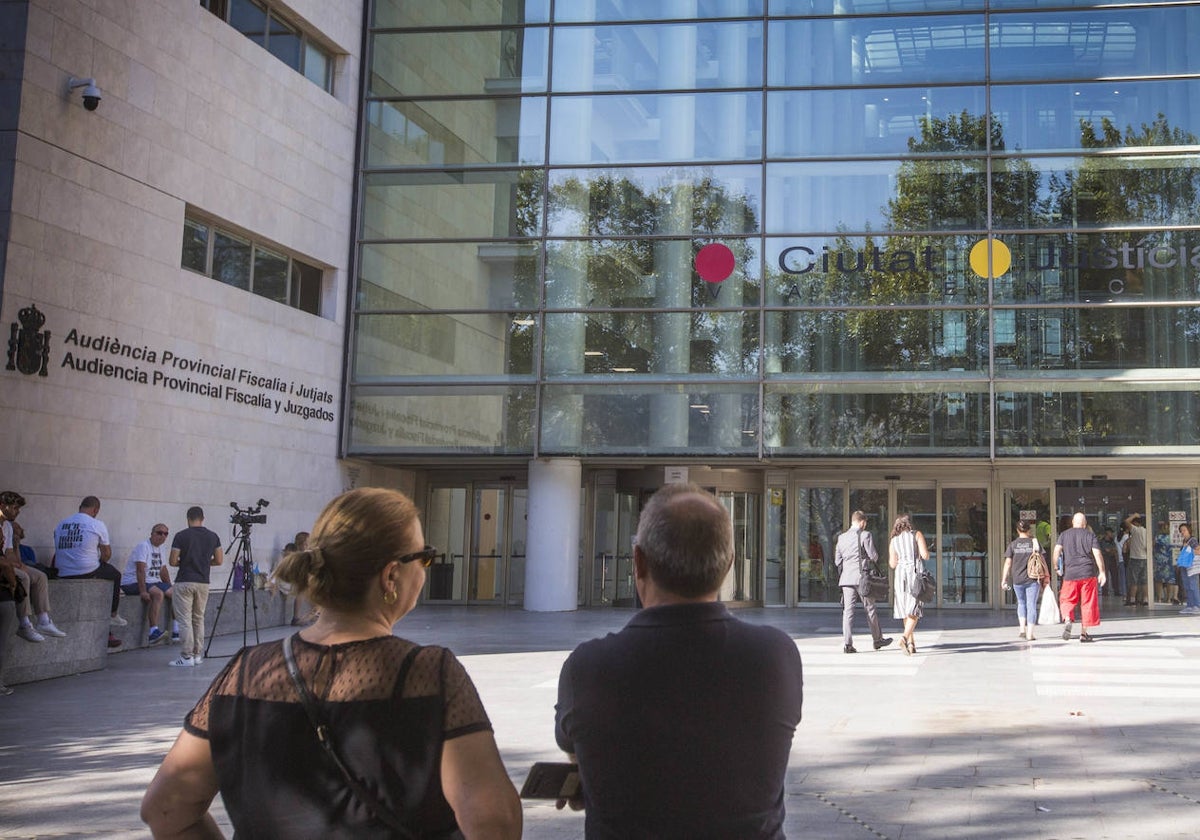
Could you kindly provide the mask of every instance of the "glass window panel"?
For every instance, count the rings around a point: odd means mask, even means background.
[[[249,241],[218,230],[213,235],[212,277],[222,282],[246,290],[250,289],[251,263],[251,245]]]
[[[989,4],[991,9],[1014,8],[1028,9],[1033,8],[1090,7],[1101,7],[1113,5],[1128,5],[1128,0],[990,0]],[[1174,3],[1178,0],[1138,0],[1139,5],[1150,5],[1160,3]]]
[[[839,573],[836,563],[836,541],[843,529],[844,513],[844,490],[840,487],[799,487],[796,492],[798,577],[796,598],[798,602],[839,603],[842,591],[838,585]]]
[[[557,21],[585,22],[598,21],[645,20],[698,17],[702,18],[723,17],[762,16],[764,0],[689,0],[683,3],[658,0],[557,0],[554,13]]]
[[[306,40],[304,47],[304,76],[328,92],[332,87],[330,70],[332,62],[332,58],[330,54],[310,40]]]
[[[210,232],[209,226],[201,222],[191,219],[185,219],[183,236],[181,266],[202,273],[208,273],[208,247]]]
[[[363,245],[360,261],[357,306],[361,310],[466,309],[524,309],[537,306],[539,301],[540,250],[532,244],[499,243],[440,243],[393,245]]]
[[[503,0],[489,3],[471,2],[446,3],[440,2],[414,2],[410,0],[376,0],[371,4],[373,11],[372,26],[380,28],[397,28],[435,26],[465,26],[507,24],[536,23],[548,21],[550,0]]]
[[[631,236],[756,233],[760,223],[760,168],[746,166],[690,168],[653,167],[621,170],[560,170],[551,172],[548,229],[549,236]]]
[[[828,237],[767,238],[765,260],[766,303],[771,306],[938,304],[986,303],[988,294],[987,282],[970,267],[970,252],[982,237],[964,236]]]
[[[553,309],[679,307],[719,307],[756,306],[759,300],[758,242],[749,239],[693,240],[665,240],[623,239],[584,241],[551,241],[547,243],[546,307]],[[710,253],[723,254],[732,273],[719,280],[725,269],[709,274],[705,261]],[[706,268],[706,275],[714,282],[704,279],[697,270],[697,261]]]
[[[1093,378],[1077,386],[1061,382],[1001,383],[996,392],[996,450],[998,455],[1136,454],[1143,450],[1160,454],[1200,455],[1195,432],[1200,422],[1200,396],[1196,393],[1194,377],[1186,381],[1149,386],[1145,383],[1111,380],[1097,383]]]
[[[766,312],[764,351],[768,378],[799,374],[818,374],[893,371],[974,371],[985,376],[988,369],[987,312],[979,310],[835,310]]]
[[[298,71],[301,69],[302,53],[302,40],[299,32],[290,25],[271,13],[269,24],[269,35],[267,43],[268,50],[290,67]]]
[[[1195,41],[1200,28],[1200,8],[1192,4],[1151,9],[1117,8],[1088,11],[1003,12],[992,15],[989,29],[991,78],[997,81],[1012,80],[1091,79],[1192,73],[1200,63],[1200,48]]]
[[[941,492],[942,531],[940,539],[942,602],[949,604],[983,604],[988,602],[988,513],[986,488],[943,488]],[[932,545],[935,535],[926,532],[927,542]]]
[[[556,164],[619,163],[761,159],[761,94],[710,93],[706,94],[671,94],[632,96],[556,97],[551,104],[550,163]]]
[[[1200,371],[1200,312],[1197,308],[1129,307],[1104,306],[1096,308],[1047,309],[1039,308],[1020,309],[1011,313],[1014,326],[1014,342],[996,347],[997,376],[1001,378],[1026,375],[1031,371],[1078,370],[1185,369],[1192,375]]]
[[[322,290],[323,274],[321,269],[298,260],[293,259],[291,263],[291,276],[290,305],[311,314],[319,315]]]
[[[542,213],[542,174],[531,169],[495,172],[474,172],[470,170],[450,170],[443,172],[377,173],[364,175],[363,239],[440,238],[475,239],[534,236],[540,232]]]
[[[767,155],[771,158],[817,156],[908,155],[941,154],[950,151],[982,152],[987,146],[985,90],[981,87],[927,88],[913,89],[898,88],[835,90],[780,91],[767,94]]]
[[[758,416],[757,386],[667,384],[626,384],[622,385],[547,385],[542,388],[540,453],[545,454],[656,454],[752,455],[757,452]]]
[[[682,312],[546,313],[543,375],[548,380],[562,377],[651,375],[672,374],[675,378],[701,374],[707,378],[757,378],[759,347],[757,312]]]
[[[769,86],[861,85],[912,84],[946,82],[982,82],[985,78],[985,26],[982,14],[875,18],[794,19],[770,22],[768,32],[768,82]]]
[[[528,97],[473,100],[417,101],[371,101],[366,103],[367,139],[367,167],[492,165],[497,164],[541,164],[545,155],[545,98]]]
[[[548,30],[544,28],[528,28],[409,33],[381,33],[373,36],[371,69],[368,81],[368,96],[430,96],[538,92],[546,89]]]
[[[994,280],[995,300],[1000,303],[1080,302],[1115,303],[1139,301],[1200,301],[1200,231],[1110,231],[1101,233],[1024,235],[1000,237],[1012,256],[1012,268]]]
[[[388,393],[373,389],[358,388],[352,391],[349,403],[348,454],[402,453],[461,454],[532,454],[535,397],[533,386],[480,385],[469,387],[405,387],[403,394]]]
[[[762,26],[760,22],[739,21],[735,22],[697,22],[633,26],[559,27],[555,31],[552,89],[557,92],[573,91],[674,90],[701,88],[762,87]]]
[[[767,165],[766,228],[771,233],[830,231],[983,229],[987,219],[985,162],[982,158],[959,160],[912,159],[830,163],[784,163]],[[1004,175],[993,175],[998,182]]]
[[[236,30],[261,46],[265,46],[267,26],[267,12],[263,7],[251,0],[229,0],[229,13],[228,22]]]
[[[823,16],[847,14],[886,14],[908,12],[930,12],[965,11],[984,8],[987,0],[769,0],[769,13],[774,16]],[[1037,0],[1021,0],[1021,6],[1026,7],[1037,4]],[[1066,5],[1065,1],[1055,5]],[[993,7],[998,4],[992,0]]]
[[[996,226],[1001,228],[1062,227],[1096,228],[1129,225],[1191,225],[1200,215],[1200,157],[1189,155],[1151,155],[1072,158],[1027,158],[1010,160],[1005,163],[1008,173],[993,174],[993,213]]]
[[[1200,86],[1193,81],[1158,80],[1032,85],[997,85],[992,88],[992,107],[1004,148],[1026,152],[1112,148],[1163,147],[1200,144]]]
[[[252,289],[256,294],[285,304],[288,300],[288,261],[287,256],[258,247],[254,248],[254,272]]]
[[[362,382],[370,379],[409,376],[467,376],[478,379],[529,376],[534,372],[533,352],[537,339],[536,319],[527,314],[451,314],[415,313],[411,314],[359,315],[358,320],[355,363],[356,382]]]
[[[984,455],[988,454],[989,408],[986,382],[966,380],[959,382],[888,379],[891,387],[887,392],[879,381],[857,384],[841,383],[834,387],[826,385],[767,385],[764,409],[764,454],[768,456],[793,455]]]

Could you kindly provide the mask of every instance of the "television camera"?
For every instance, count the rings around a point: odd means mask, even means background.
[[[230,501],[230,507],[234,509],[234,513],[230,517],[230,523],[236,527],[240,527],[247,530],[254,524],[264,524],[267,520],[267,514],[261,512],[263,508],[268,507],[270,502],[261,498],[252,506],[239,506],[236,502]]]

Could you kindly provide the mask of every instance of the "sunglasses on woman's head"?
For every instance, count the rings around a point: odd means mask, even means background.
[[[424,567],[428,568],[438,554],[438,550],[434,547],[426,544],[421,550],[400,556],[396,558],[396,562],[403,563],[418,562]]]

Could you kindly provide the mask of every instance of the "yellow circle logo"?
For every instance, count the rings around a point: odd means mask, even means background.
[[[970,266],[975,273],[982,277],[1000,277],[1007,273],[1011,265],[1011,251],[1001,240],[985,240],[978,241],[972,248],[969,255]],[[992,266],[989,273],[989,261]],[[991,247],[989,260],[989,244]]]

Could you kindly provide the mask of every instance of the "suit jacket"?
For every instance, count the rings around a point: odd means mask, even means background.
[[[839,571],[838,585],[857,587],[868,571],[879,558],[873,542],[872,533],[852,527],[838,537],[835,554],[835,561]],[[861,537],[862,551],[858,550]]]

